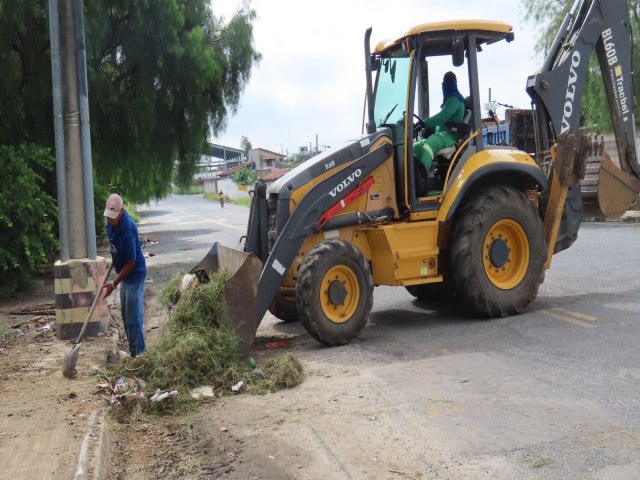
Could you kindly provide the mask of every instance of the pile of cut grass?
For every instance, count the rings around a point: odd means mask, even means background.
[[[167,283],[160,297],[161,303],[172,311],[162,333],[161,341],[141,356],[128,359],[114,368],[114,375],[129,377],[134,375],[147,383],[146,393],[162,390],[178,390],[179,395],[158,403],[144,402],[143,411],[159,413],[188,409],[192,401],[188,390],[201,385],[212,386],[217,396],[228,394],[232,385],[243,380],[248,393],[263,394],[295,386],[303,380],[304,372],[301,364],[290,352],[278,358],[271,358],[261,367],[259,374],[242,359],[238,350],[239,339],[228,326],[228,314],[224,299],[224,288],[231,278],[226,271],[209,273],[209,281],[180,292],[180,286],[183,274],[176,275]],[[138,413],[140,406],[135,406]]]

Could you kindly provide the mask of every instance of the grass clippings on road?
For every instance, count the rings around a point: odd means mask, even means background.
[[[304,376],[303,365],[290,353],[268,360],[257,368],[253,368],[238,352],[238,338],[227,325],[227,311],[225,305],[224,290],[231,277],[225,271],[209,273],[209,281],[198,283],[181,292],[180,287],[182,274],[176,275],[164,288],[161,297],[162,304],[170,309],[170,315],[158,344],[148,349],[143,356],[127,359],[108,373],[109,377],[130,377],[134,375],[146,383],[145,396],[131,397],[127,404],[135,403],[124,408],[137,415],[141,411],[151,413],[176,413],[189,410],[195,401],[191,398],[189,390],[202,385],[212,386],[216,397],[230,394],[232,386],[242,381],[244,386],[242,390],[254,394],[262,394],[292,387],[300,383]],[[160,402],[148,402],[149,395],[158,390],[167,391],[177,390],[178,394]]]

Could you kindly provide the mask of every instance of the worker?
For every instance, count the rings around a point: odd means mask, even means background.
[[[455,145],[457,138],[455,134],[444,124],[449,121],[461,122],[464,118],[464,98],[457,89],[457,79],[454,73],[450,71],[444,74],[442,85],[443,97],[443,101],[440,112],[428,118],[423,120],[428,131],[434,132],[426,138],[414,142],[413,147],[414,156],[418,157],[428,171],[436,153],[444,148]]]
[[[224,195],[222,191],[220,191],[219,194],[219,200],[221,208],[225,207],[224,206]]]
[[[143,328],[144,292],[146,276],[146,265],[136,224],[124,208],[123,199],[117,194],[111,194],[107,200],[104,215],[107,219],[106,229],[111,249],[112,261],[117,275],[115,279],[105,285],[106,292],[105,297],[109,296],[117,286],[121,284],[120,293],[121,313],[131,356],[136,357],[146,351]]]

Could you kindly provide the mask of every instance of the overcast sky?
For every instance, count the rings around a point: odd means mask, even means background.
[[[493,100],[520,108],[530,108],[530,102],[525,90],[527,76],[534,73],[543,60],[534,53],[535,34],[531,25],[524,22],[524,10],[519,0],[396,0],[392,2],[388,0],[253,0],[251,4],[257,14],[254,32],[255,46],[264,58],[253,70],[250,81],[242,96],[237,113],[229,118],[226,133],[210,141],[238,148],[242,136],[248,137],[253,146],[285,153],[296,153],[300,146],[315,145],[317,136],[319,145],[335,146],[360,135],[365,87],[363,39],[365,30],[372,26],[372,48],[381,40],[400,35],[414,25],[436,21],[460,19],[484,19],[508,22],[514,27],[515,42],[501,42],[487,47],[479,54],[481,106],[487,102],[490,88]],[[239,4],[239,0],[212,0],[214,12],[228,18]],[[460,89],[463,96],[468,94],[461,82]],[[503,117],[504,109],[498,109],[499,117]]]

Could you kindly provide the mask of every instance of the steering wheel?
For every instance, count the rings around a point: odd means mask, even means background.
[[[413,124],[413,135],[414,139],[418,137],[421,131],[425,130],[426,131],[427,130],[427,126],[424,122],[418,115],[414,113],[413,116],[415,120]]]

